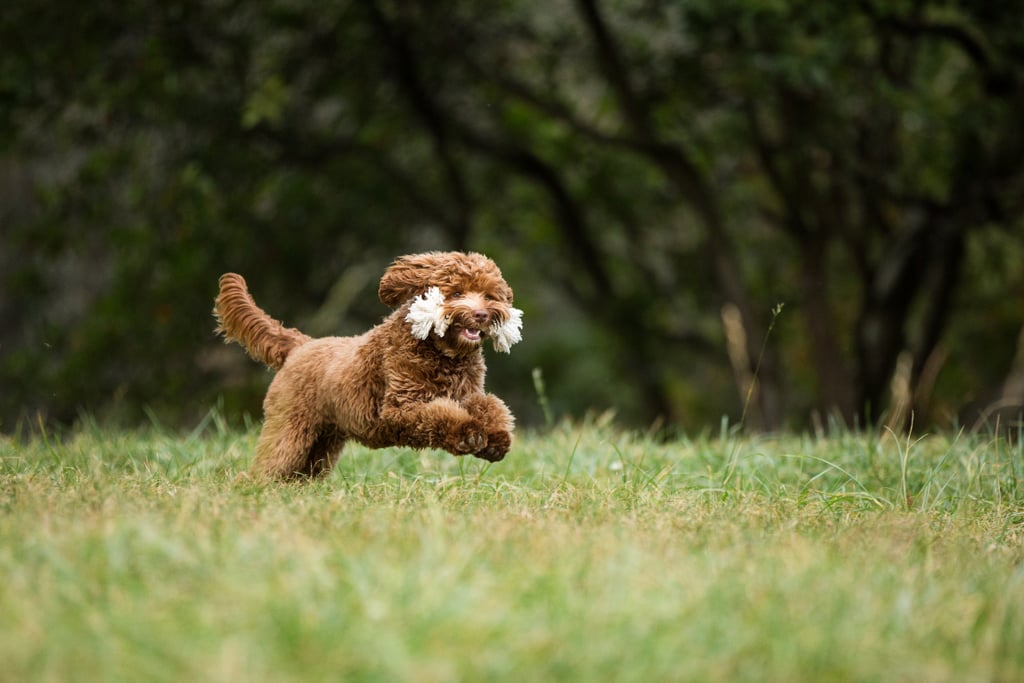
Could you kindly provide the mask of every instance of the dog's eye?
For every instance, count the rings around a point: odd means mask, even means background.
[[[452,299],[453,298],[462,298],[464,294],[460,291],[456,291],[451,294]]]
[[[484,296],[485,300],[490,301],[495,301],[496,299],[497,298],[490,294],[485,294]]]

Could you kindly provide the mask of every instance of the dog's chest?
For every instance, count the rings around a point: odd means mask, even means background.
[[[427,364],[420,368],[420,374],[424,381],[423,392],[433,398],[449,398],[457,400],[464,397],[482,390],[483,380],[483,370],[482,363],[476,363],[471,359],[463,359],[453,360],[445,358],[439,362]]]

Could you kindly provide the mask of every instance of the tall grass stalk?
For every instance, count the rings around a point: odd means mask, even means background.
[[[757,383],[761,366],[767,346],[768,341],[778,318],[784,307],[784,303],[780,302],[773,307],[772,314],[768,327],[762,340],[754,370],[746,393],[740,420],[740,425],[746,424],[746,418],[755,387]]]

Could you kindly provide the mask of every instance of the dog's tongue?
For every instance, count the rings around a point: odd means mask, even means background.
[[[480,331],[475,329],[464,328],[462,331],[463,336],[472,341],[478,341],[480,338]]]

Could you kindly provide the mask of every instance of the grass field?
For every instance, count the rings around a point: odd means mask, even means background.
[[[662,443],[593,422],[521,436],[507,460],[493,466],[436,452],[347,450],[333,476],[316,484],[261,487],[234,478],[248,463],[256,431],[232,432],[214,415],[189,436],[156,429],[124,434],[87,426],[64,437],[0,442],[0,680],[423,681],[669,681],[1024,681],[1024,446],[992,436],[936,435],[897,439],[886,434],[765,437],[717,434]]]

